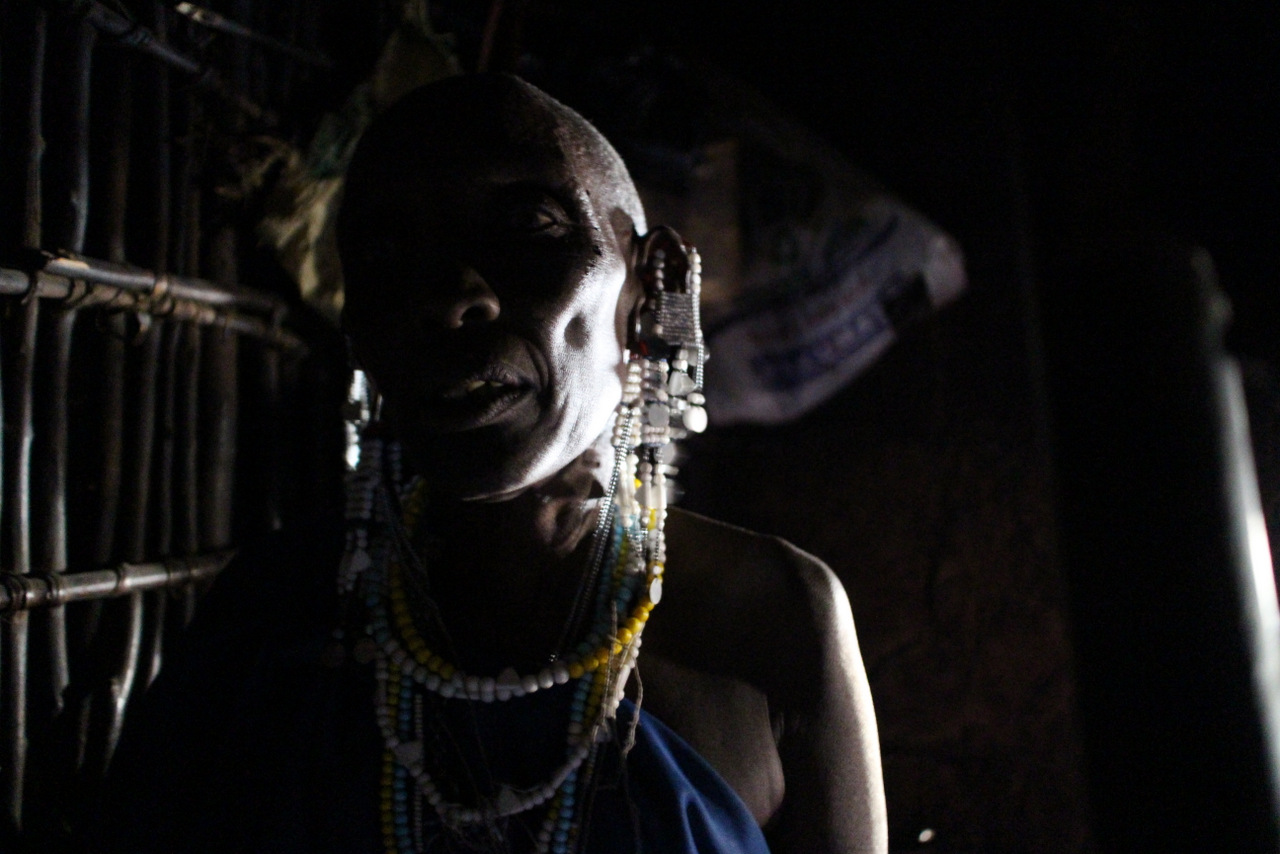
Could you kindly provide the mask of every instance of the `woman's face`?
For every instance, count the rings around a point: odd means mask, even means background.
[[[584,452],[606,427],[621,395],[624,323],[636,298],[629,274],[631,219],[619,210],[597,210],[600,200],[614,197],[600,185],[605,175],[588,149],[565,143],[563,134],[542,134],[545,138],[497,139],[463,130],[414,145],[410,137],[378,155],[384,165],[366,171],[366,183],[345,222],[356,222],[353,239],[345,240],[343,258],[347,289],[344,319],[359,360],[383,396],[388,417],[413,467],[447,492],[465,500],[509,497],[561,470]]]

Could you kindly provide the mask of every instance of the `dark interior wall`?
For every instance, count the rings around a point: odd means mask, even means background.
[[[730,11],[700,3],[681,30],[686,42],[751,81],[956,236],[967,253],[972,288],[961,303],[907,337],[886,359],[826,407],[783,430],[733,429],[709,436],[692,461],[691,505],[787,537],[827,559],[849,587],[880,713],[893,847],[912,848],[929,827],[935,850],[1072,851],[1091,849],[1090,810],[1083,786],[1068,625],[1058,555],[1052,444],[1044,416],[1035,301],[1042,273],[1138,233],[1155,232],[1210,248],[1237,313],[1230,340],[1256,373],[1276,364],[1275,230],[1280,184],[1276,157],[1280,28],[1273,9],[1127,3],[1046,10],[1014,4],[861,3],[837,13],[818,4]],[[1274,543],[1278,535],[1273,378],[1251,381],[1257,451]]]
[[[1026,189],[1040,252],[1057,249],[1056,233],[1078,233],[1123,216],[1204,244],[1214,253],[1254,347],[1263,348],[1280,303],[1266,281],[1276,264],[1268,235],[1276,232],[1280,170],[1275,157],[1280,86],[1274,71],[1280,58],[1280,13],[1265,4],[1153,3],[1080,4],[1058,8],[999,2],[960,4],[916,0],[907,3],[863,2],[836,11],[816,2],[734,9],[712,2],[688,4],[672,37],[732,68],[837,144],[846,154],[960,235],[976,261],[1002,241],[975,230],[1011,219],[1007,156],[1017,154],[1026,173]]]
[[[1280,13],[1262,4],[1100,4],[1048,10],[1013,3],[869,2],[839,7],[807,1],[787,4],[506,2],[529,13],[524,45],[529,51],[588,51],[587,45],[650,41],[720,65],[756,87],[960,240],[972,283],[963,300],[911,331],[877,366],[825,406],[786,428],[728,428],[697,444],[684,473],[689,507],[788,538],[831,563],[850,591],[879,712],[895,850],[1075,852],[1093,847],[1077,731],[1071,643],[1058,556],[1052,444],[1045,425],[1034,286],[1045,270],[1118,234],[1151,228],[1210,248],[1238,312],[1232,342],[1253,361],[1259,388],[1280,359],[1275,331],[1280,301],[1273,283],[1280,212],[1280,140],[1272,120],[1280,106]],[[362,0],[292,3],[237,1],[208,4],[264,31],[323,48],[336,62],[332,71],[289,74],[288,63],[261,51],[233,67],[232,79],[280,111],[278,133],[300,144],[368,73],[400,4]],[[438,29],[454,32],[465,66],[477,57],[489,4],[433,3]],[[241,280],[282,293],[290,287],[268,256],[244,239],[238,264]],[[1258,437],[1263,473],[1279,474],[1274,395],[1258,422],[1274,431]],[[247,234],[257,210],[230,203],[220,214]],[[1270,492],[1273,524],[1280,505]]]
[[[714,514],[787,537],[829,561],[849,589],[877,702],[894,850],[1079,852],[1090,848],[1089,823],[1073,723],[1068,632],[1055,556],[1051,469],[1038,408],[1026,313],[1033,239],[1017,98],[1020,75],[1012,71],[1010,22],[957,4],[862,4],[837,22],[815,4],[793,13],[776,9],[745,25],[751,46],[706,46],[833,141],[853,160],[955,235],[966,252],[971,290],[955,305],[909,333],[878,365],[825,407],[783,430],[735,429],[711,435],[693,456],[689,502]]]

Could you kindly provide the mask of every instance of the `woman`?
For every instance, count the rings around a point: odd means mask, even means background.
[[[373,123],[352,160],[338,231],[347,289],[344,322],[357,358],[383,402],[349,487],[346,544],[332,531],[284,541],[229,570],[208,600],[181,661],[169,664],[122,745],[111,839],[127,850],[334,850],[844,852],[885,850],[885,819],[873,714],[845,594],[827,568],[787,544],[665,507],[671,438],[702,427],[696,259],[668,229],[648,229],[634,188],[616,151],[579,115],[514,77],[456,77],[413,92]],[[316,577],[342,553],[337,607]],[[289,592],[283,605],[262,592],[269,576]]]

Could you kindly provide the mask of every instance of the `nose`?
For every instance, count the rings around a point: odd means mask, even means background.
[[[458,264],[455,269],[455,274],[442,283],[428,302],[426,308],[429,319],[449,329],[459,329],[469,325],[492,322],[498,318],[501,308],[497,295],[482,275],[472,265]]]

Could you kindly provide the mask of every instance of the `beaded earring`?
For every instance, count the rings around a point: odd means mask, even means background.
[[[658,226],[643,238],[637,268],[646,296],[631,321],[629,348],[629,379],[638,378],[633,401],[640,414],[640,446],[645,452],[635,458],[635,473],[644,492],[641,503],[665,511],[669,497],[665,477],[674,473],[675,449],[673,443],[691,433],[703,433],[707,425],[702,375],[707,355],[700,320],[701,259],[696,249],[683,243],[672,229]]]
[[[614,444],[622,470],[615,503],[622,527],[644,531],[642,539],[633,546],[631,572],[648,575],[648,599],[655,604],[660,601],[666,559],[665,520],[674,485],[670,477],[677,474],[675,442],[690,433],[701,433],[707,424],[702,382],[706,352],[700,321],[701,260],[695,248],[686,245],[672,229],[658,226],[642,238],[636,268],[646,295],[629,323],[628,370]]]

